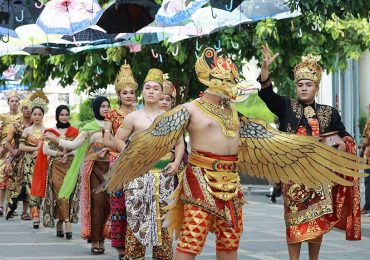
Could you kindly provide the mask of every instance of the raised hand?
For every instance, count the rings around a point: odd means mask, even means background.
[[[279,53],[273,54],[272,56],[272,53],[268,45],[269,44],[264,44],[263,46],[262,44],[263,62],[261,70],[261,80],[262,82],[267,80],[269,76],[269,67],[279,55]]]

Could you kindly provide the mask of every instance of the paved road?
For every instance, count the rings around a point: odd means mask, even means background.
[[[32,230],[31,222],[20,221],[19,217],[7,222],[2,216],[0,219],[0,260],[15,260],[48,259],[52,260],[61,259],[116,259],[116,252],[107,244],[107,250],[105,255],[96,257],[89,254],[90,245],[78,237],[80,229],[77,224],[74,227],[74,238],[70,241],[57,238],[54,229],[41,228],[37,231]],[[249,202],[244,209],[245,215],[244,233],[242,237],[241,246],[239,252],[239,259],[261,259],[265,260],[288,259],[284,233],[283,210],[281,203],[273,205],[262,195],[253,195],[248,198]],[[345,233],[337,231],[333,231],[325,236],[320,259],[329,260],[337,260],[350,258],[352,260],[361,260],[370,259],[370,237],[364,237],[362,241],[356,242],[345,241]],[[215,259],[214,235],[209,235],[205,248],[202,255],[196,259]],[[305,245],[302,251],[302,259],[308,259],[307,248]],[[148,249],[147,258],[150,259],[150,252]]]

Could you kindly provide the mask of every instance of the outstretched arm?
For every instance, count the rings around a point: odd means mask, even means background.
[[[270,77],[269,67],[274,61],[278,57],[279,53],[277,53],[271,56],[271,52],[267,44],[263,45],[262,44],[263,59],[263,63],[261,69],[261,76],[257,79],[261,85],[261,89],[258,94],[260,98],[264,101],[267,106],[272,113],[279,117],[283,116],[285,108],[285,102],[284,98],[273,91],[272,83]]]

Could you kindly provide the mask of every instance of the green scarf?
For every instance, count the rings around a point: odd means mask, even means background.
[[[83,143],[76,151],[75,155],[70,168],[67,173],[64,179],[63,184],[58,195],[59,198],[64,199],[69,199],[70,196],[74,190],[77,182],[80,171],[81,164],[83,163],[84,157],[85,154],[89,144],[89,138],[87,138]],[[93,121],[88,123],[84,125],[80,131],[82,132],[99,131],[101,127],[98,122],[95,120]]]

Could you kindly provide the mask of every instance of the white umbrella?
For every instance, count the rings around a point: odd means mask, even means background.
[[[56,34],[71,35],[87,28],[92,25],[96,23],[103,11],[97,1],[98,0],[51,0],[46,4],[44,9],[40,15],[36,23],[48,34]]]

